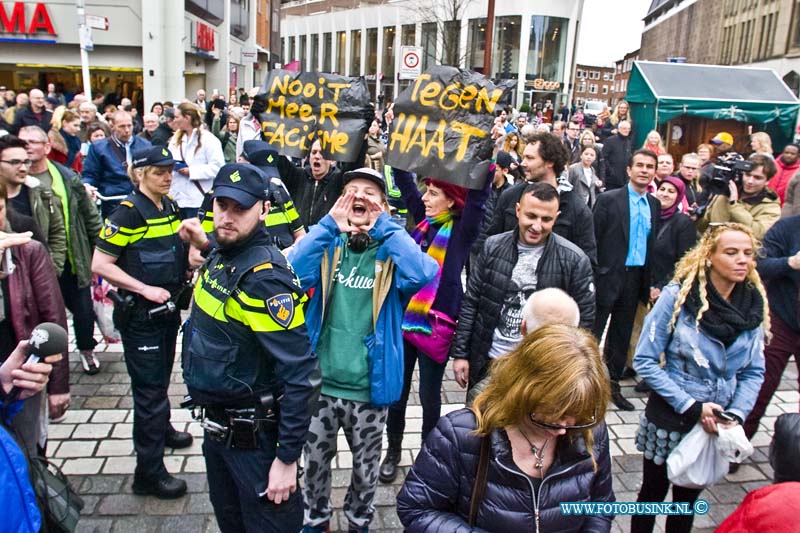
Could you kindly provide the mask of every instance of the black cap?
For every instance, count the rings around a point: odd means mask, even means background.
[[[344,185],[354,179],[365,179],[371,181],[377,185],[384,194],[387,194],[387,188],[384,175],[370,168],[365,167],[345,173],[343,177]]]
[[[149,166],[171,166],[175,164],[175,162],[169,150],[163,147],[151,147],[135,151],[132,155],[132,168],[139,168]]]
[[[511,155],[506,151],[499,151],[497,155],[496,162],[497,166],[505,169],[509,169],[514,161]]]
[[[261,140],[248,140],[243,143],[243,148],[242,155],[250,164],[255,166],[265,173],[268,178],[281,177],[277,168],[279,153],[266,142]]]
[[[213,183],[213,198],[230,198],[249,210],[256,202],[269,200],[268,179],[259,169],[252,165],[244,163],[228,163],[221,167]]]
[[[170,107],[163,107],[162,105],[163,112],[163,116],[167,119],[174,119],[175,117],[174,108]]]

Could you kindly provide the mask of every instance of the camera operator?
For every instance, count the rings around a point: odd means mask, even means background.
[[[763,155],[754,155],[747,161],[728,161],[728,170],[717,165],[716,172],[709,182],[709,188],[712,195],[707,209],[698,223],[698,228],[702,233],[709,224],[731,222],[741,223],[749,227],[757,239],[761,240],[767,231],[780,217],[780,205],[777,194],[767,187],[767,182],[776,174],[776,166],[772,159]],[[738,179],[738,172],[742,173]]]

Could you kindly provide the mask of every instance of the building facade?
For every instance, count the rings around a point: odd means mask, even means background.
[[[576,64],[573,99],[578,106],[582,105],[587,101],[597,101],[602,102],[608,105],[612,104],[614,93],[615,68]]]
[[[365,76],[375,100],[394,98],[411,81],[398,79],[401,46],[417,46],[423,49],[421,60],[423,70],[430,65],[445,64],[482,72],[486,50],[486,3],[463,0],[293,0],[283,2],[281,9],[282,55],[286,63],[297,61],[300,69],[306,71],[334,72],[352,76]],[[492,78],[517,80],[517,87],[513,99],[514,105],[569,102],[571,98],[571,83],[576,47],[577,30],[584,0],[563,0],[556,2],[541,0],[496,0],[492,50]]]
[[[279,0],[86,0],[85,13],[97,23],[105,20],[108,29],[91,29],[92,51],[88,52],[92,90],[131,98],[137,106],[148,109],[152,102],[167,100],[179,101],[183,97],[193,98],[198,88],[228,94],[236,87],[251,87],[258,84],[270,62],[279,61]],[[44,88],[50,83],[60,84],[67,93],[82,90],[79,26],[75,0],[50,0],[46,2],[0,2],[0,85],[21,90],[37,87]]]
[[[636,50],[625,55],[624,58],[615,62],[615,72],[613,86],[613,93],[611,105],[614,106],[620,101],[625,99],[630,73],[633,68],[633,63],[640,59],[640,50]]]
[[[689,63],[739,65],[773,69],[796,94],[800,94],[800,0],[654,0],[645,19],[645,28],[642,36],[641,55],[642,60],[664,61],[672,57],[682,57]]]

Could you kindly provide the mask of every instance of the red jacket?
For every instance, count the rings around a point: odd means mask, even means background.
[[[775,161],[778,170],[776,174],[768,183],[768,187],[772,189],[778,194],[781,205],[784,204],[787,187],[791,179],[800,168],[800,158],[793,165],[786,165],[783,161],[782,157],[778,157]]]
[[[42,322],[53,322],[60,325],[66,329],[67,325],[65,307],[55,269],[45,246],[35,240],[23,245],[12,248],[13,261],[16,268],[13,274],[8,277],[8,288],[10,303],[12,327],[18,340],[28,339],[33,329]],[[49,394],[61,394],[69,392],[69,365],[68,354],[65,350],[62,360],[54,365],[47,388]]]
[[[715,533],[740,533],[747,532],[770,533],[783,533],[800,531],[798,524],[794,521],[800,513],[800,482],[784,482],[763,487],[749,493],[738,507],[719,527]]]

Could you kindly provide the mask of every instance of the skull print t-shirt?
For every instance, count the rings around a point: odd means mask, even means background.
[[[506,293],[503,307],[498,325],[493,334],[493,340],[488,356],[493,359],[501,357],[511,351],[522,338],[520,329],[521,325],[523,308],[529,296],[536,290],[537,284],[536,268],[544,250],[544,244],[531,246],[517,242],[518,260],[513,270],[511,279]]]

